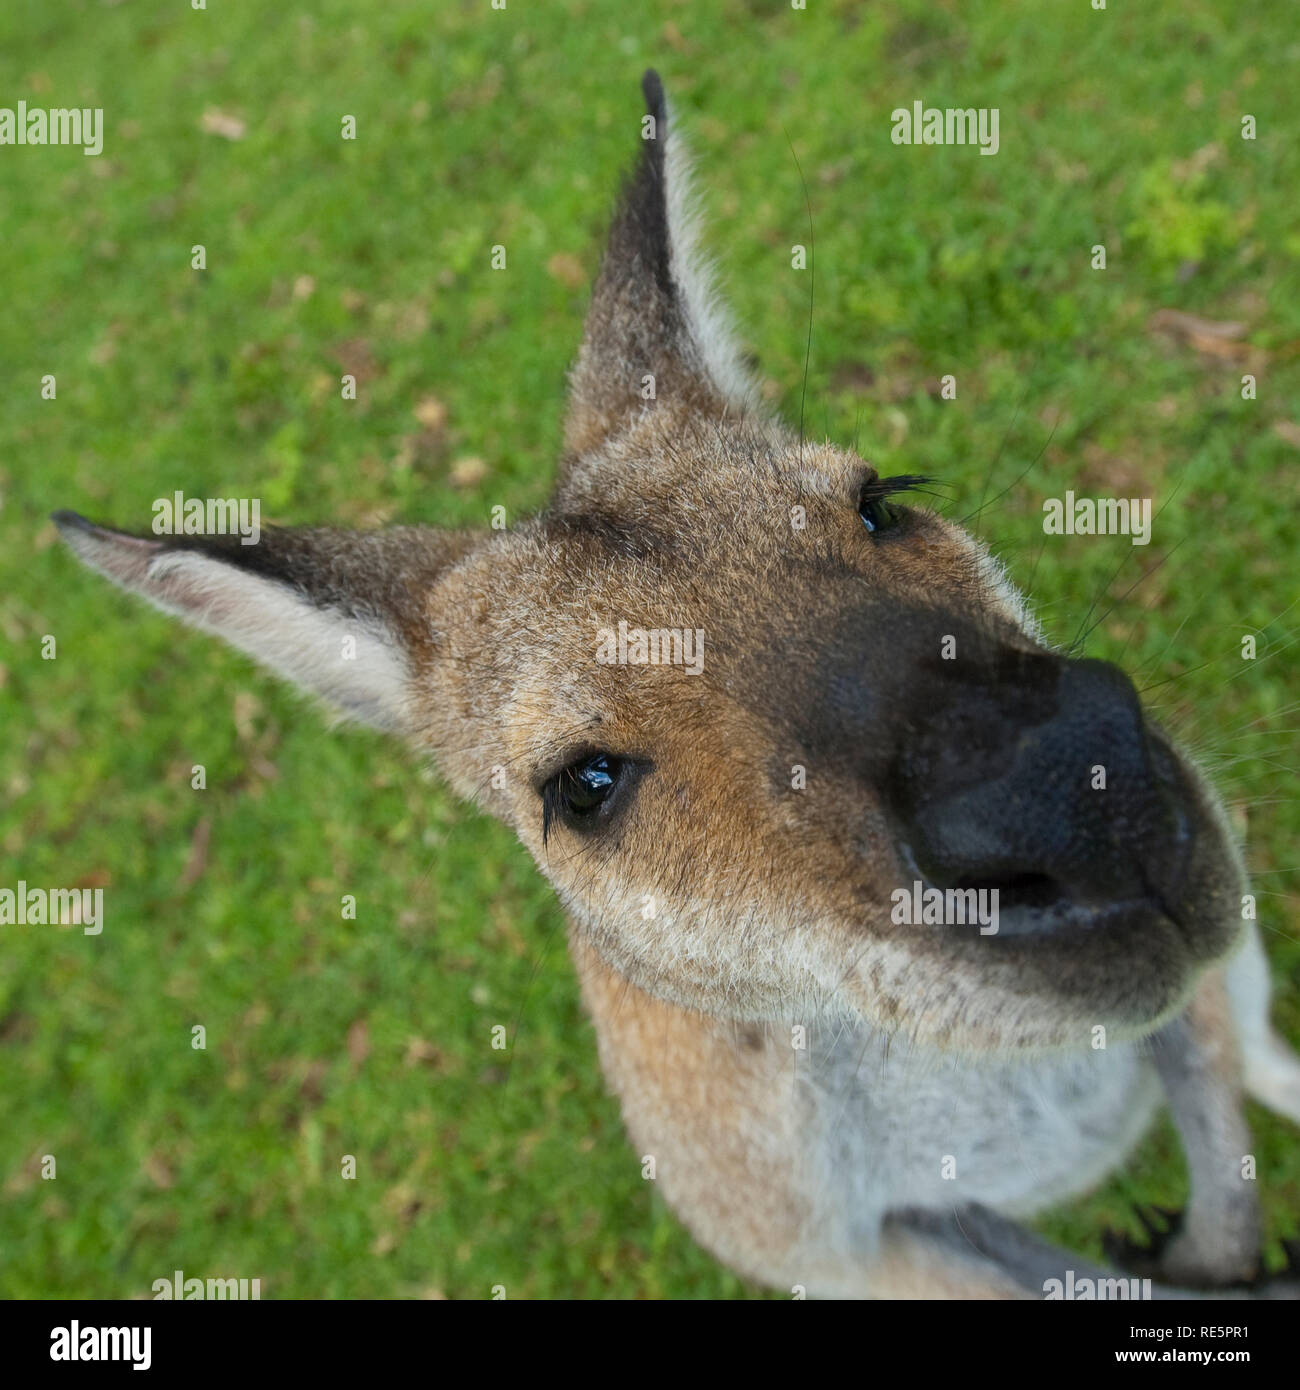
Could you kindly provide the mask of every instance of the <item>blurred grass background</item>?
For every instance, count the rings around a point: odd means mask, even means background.
[[[636,147],[641,69],[656,64],[692,131],[717,254],[770,398],[797,417],[807,328],[808,276],[790,270],[790,246],[808,241],[802,165],[815,221],[817,299],[807,400],[808,431],[858,445],[884,472],[921,471],[950,483],[958,515],[1010,488],[980,520],[1060,642],[1103,613],[1088,650],[1123,660],[1216,770],[1246,829],[1284,1031],[1300,1039],[1293,705],[1300,298],[1295,77],[1300,37],[1286,8],[1169,0],[1094,12],[1088,5],[757,0],[426,4],[257,6],[14,0],[0,12],[0,104],[103,106],[105,153],[0,146],[0,884],[104,886],[106,930],[0,927],[0,1294],[137,1297],[170,1273],[261,1278],[264,1297],[509,1296],[734,1296],[754,1293],[701,1252],[644,1182],[598,1071],[550,892],[506,831],[458,805],[409,753],[373,734],[329,734],[315,712],[241,658],[167,621],[80,570],[46,520],[56,506],[143,529],[160,495],[260,497],[267,520],[483,524],[495,503],[518,515],[544,502],[559,446],[563,387],[618,177]],[[1095,1255],[1105,1227],[1134,1232],[1137,1207],[1183,1200],[1183,1161],[1165,1126],[1121,1179],[1042,1225]],[[1122,538],[1042,540],[1041,500],[1065,491],[1151,496],[1164,507],[1146,550]],[[1001,109],[1001,153],[892,146],[889,111],[914,102]],[[1294,1128],[1252,1110],[1271,1250],[1300,1220],[1300,1161]],[[510,1028],[510,1052],[489,1050],[493,1025]],[[340,894],[356,894],[358,920],[339,921]],[[959,399],[938,400],[937,378],[952,372]],[[1260,660],[1241,662],[1244,633],[1258,634]],[[508,272],[488,270],[495,243],[508,247]],[[340,400],[342,373],[358,376],[359,399]]]

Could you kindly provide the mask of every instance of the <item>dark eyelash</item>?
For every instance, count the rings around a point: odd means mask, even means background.
[[[859,504],[884,500],[891,496],[910,491],[924,491],[937,481],[933,478],[923,475],[898,475],[891,477],[871,479],[864,483],[859,495]]]
[[[542,789],[543,819],[543,848],[547,846],[549,834],[559,809],[561,796],[559,784],[560,778],[558,775],[549,780]]]
[[[562,807],[561,783],[564,776],[569,774],[574,766],[584,758],[591,756],[598,750],[588,745],[567,750],[563,761],[553,765],[556,769],[542,781],[534,784],[541,795],[543,816],[543,847],[547,845],[550,831]]]

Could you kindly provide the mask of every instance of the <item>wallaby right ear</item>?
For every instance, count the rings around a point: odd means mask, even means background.
[[[573,372],[565,443],[570,458],[590,453],[648,409],[679,408],[708,418],[757,410],[757,395],[697,247],[689,184],[689,158],[656,72],[647,70],[642,83],[647,110],[642,120],[640,157],[624,188],[588,313],[583,344]]]
[[[437,576],[476,544],[473,534],[404,526],[367,534],[325,528],[263,529],[256,544],[243,545],[239,536],[138,537],[96,525],[67,510],[52,517],[77,557],[117,584],[199,628],[219,636],[294,683],[324,698],[337,711],[372,726],[407,735],[418,729],[412,698],[412,676],[434,640],[426,598]]]

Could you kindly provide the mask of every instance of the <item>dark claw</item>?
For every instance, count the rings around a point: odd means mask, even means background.
[[[1280,1270],[1272,1271],[1262,1271],[1259,1277],[1251,1287],[1274,1297],[1293,1298],[1300,1297],[1300,1239],[1289,1241],[1280,1241],[1286,1261]]]
[[[1143,1228],[1146,1239],[1144,1243],[1138,1243],[1123,1233],[1110,1231],[1103,1234],[1103,1245],[1108,1261],[1134,1277],[1158,1279],[1160,1275],[1160,1262],[1165,1250],[1182,1228],[1183,1212],[1154,1208],[1135,1208],[1135,1214]]]

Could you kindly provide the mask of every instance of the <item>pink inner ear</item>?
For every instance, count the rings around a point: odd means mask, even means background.
[[[140,583],[144,580],[149,561],[165,548],[161,542],[117,532],[97,525],[73,512],[58,512],[53,517],[67,543],[85,563],[123,584]]]

